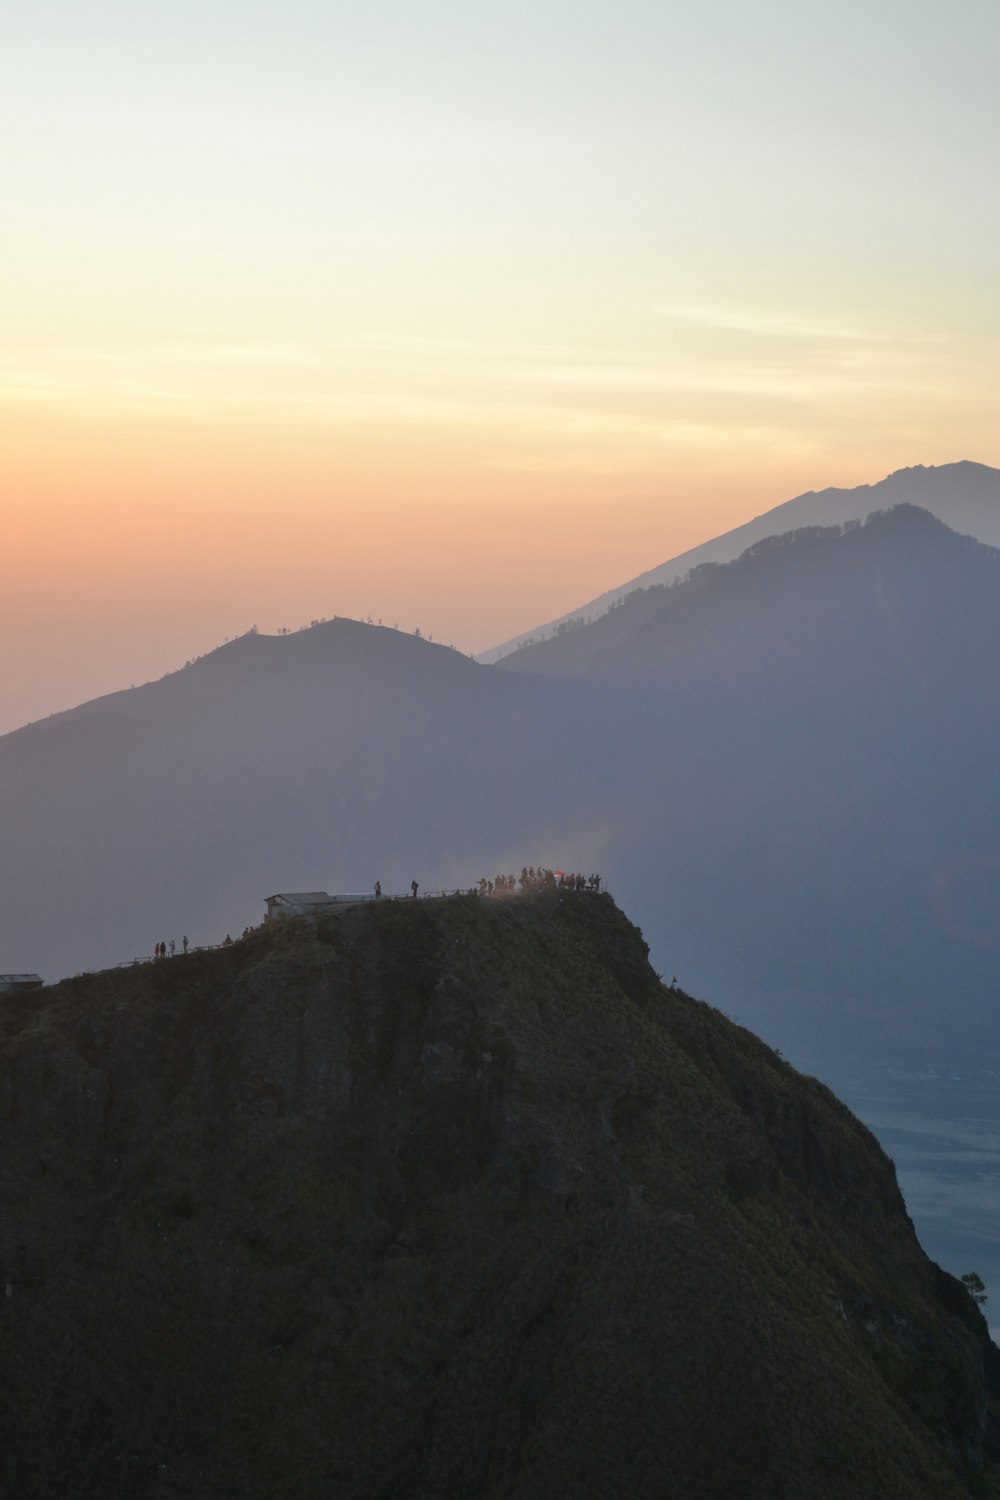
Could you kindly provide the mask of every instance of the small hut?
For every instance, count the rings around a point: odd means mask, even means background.
[[[18,993],[43,988],[43,980],[35,973],[20,973],[18,974],[0,974],[0,995]]]
[[[336,899],[324,891],[311,891],[313,892],[279,893],[265,898],[267,921],[291,917],[310,915],[317,915],[330,910],[337,904]]]

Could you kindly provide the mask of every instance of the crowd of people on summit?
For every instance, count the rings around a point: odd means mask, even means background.
[[[497,875],[493,880],[481,879],[472,893],[487,896],[513,894],[519,889],[525,891],[553,888],[578,891],[600,891],[602,877],[597,874],[585,875],[532,867],[522,867],[520,877]]]
[[[471,895],[490,896],[508,895],[547,888],[566,890],[600,892],[603,878],[598,874],[584,875],[531,866],[522,868],[520,876],[497,874],[492,880],[482,877],[467,893]],[[380,901],[383,897],[381,882],[376,880],[374,886],[374,901]],[[410,897],[416,898],[419,888],[415,879],[410,886]],[[466,894],[459,889],[452,894]]]

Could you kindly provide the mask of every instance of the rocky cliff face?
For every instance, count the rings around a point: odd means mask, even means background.
[[[607,897],[550,893],[510,899],[386,903],[258,933],[228,950],[81,978],[2,1005],[0,1319],[0,1478],[4,1494],[38,1497],[437,1500],[441,1497],[657,1497],[938,1499],[998,1492],[1000,1359],[968,1294],[922,1255],[896,1188],[892,1167],[868,1132],[826,1091],[710,1008],[662,986],[647,964],[644,941]]]

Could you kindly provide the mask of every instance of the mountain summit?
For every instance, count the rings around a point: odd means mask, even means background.
[[[986,1493],[1000,1457],[1000,1360],[970,1295],[920,1252],[890,1165],[869,1133],[829,1093],[718,1013],[657,980],[641,936],[606,896],[553,891],[507,899],[450,898],[353,906],[327,918],[280,921],[227,948],[85,977],[0,1006],[0,1098],[4,1117],[0,1465],[5,1494],[81,1499],[318,1500],[440,1500],[440,1496],[786,1500],[951,1500]]]

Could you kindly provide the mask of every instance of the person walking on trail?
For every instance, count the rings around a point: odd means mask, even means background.
[[[418,884],[415,879],[411,883],[411,894],[413,898],[417,897],[418,888]]]
[[[182,947],[184,954],[187,954],[189,945],[189,940],[187,935],[184,935],[182,939]]]
[[[374,887],[374,899],[377,901],[381,899],[382,895],[382,891],[380,881],[376,880]]]

